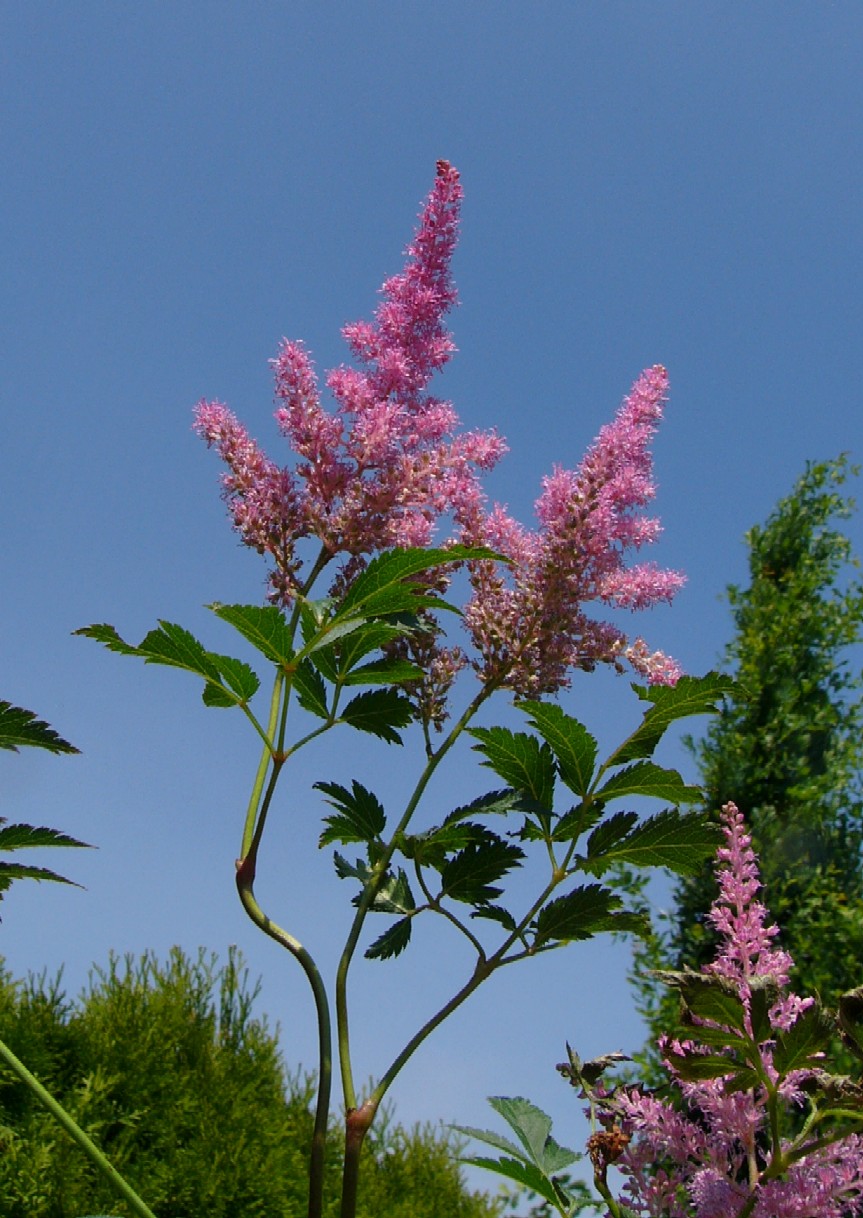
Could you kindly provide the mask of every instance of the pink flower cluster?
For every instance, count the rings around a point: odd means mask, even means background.
[[[427,392],[432,375],[446,364],[455,348],[443,320],[457,299],[449,267],[457,238],[462,189],[456,169],[441,160],[403,271],[385,282],[373,322],[351,323],[342,331],[358,366],[336,368],[325,378],[337,409],[324,407],[311,358],[301,343],[284,340],[274,362],[278,424],[296,456],[293,466],[282,468],[270,461],[223,403],[202,401],[196,409],[195,428],[228,464],[222,487],[234,524],[245,543],[271,559],[271,598],[285,606],[307,591],[298,542],[316,538],[323,549],[313,572],[337,557],[343,563],[334,588],[343,590],[371,554],[392,546],[427,546],[441,517],[450,520],[452,539],[491,546],[512,562],[507,570],[492,562],[471,563],[472,594],[464,622],[479,654],[474,666],[484,681],[533,695],[556,690],[567,683],[569,669],[626,662],[652,682],[673,683],[679,675],[678,665],[637,638],[630,643],[618,627],[591,619],[584,610],[590,601],[635,610],[672,598],[683,577],[648,564],[625,567],[624,554],[656,539],[660,525],[638,511],[654,494],[648,445],[660,419],[668,385],[665,370],[656,366],[641,375],[613,423],[604,429],[576,471],[555,469],[536,504],[540,531],[525,530],[498,505],[488,512],[479,479],[507,450],[496,432],[461,432],[453,405]],[[438,647],[433,659],[449,678],[463,662],[459,652]]]
[[[479,505],[464,529],[463,540],[489,545],[512,560],[510,571],[488,562],[472,564],[473,596],[466,611],[466,623],[482,659],[480,674],[528,696],[564,687],[571,668],[592,669],[601,662],[619,666],[623,659],[652,682],[673,684],[681,674],[677,664],[660,652],[651,653],[641,638],[629,643],[617,626],[588,617],[586,606],[595,601],[635,611],[672,598],[685,580],[682,575],[647,564],[625,567],[625,552],[657,539],[660,523],[638,512],[655,494],[649,445],[662,414],[668,383],[666,369],[659,365],[642,372],[612,423],[604,427],[576,471],[557,468],[545,480],[535,509],[541,528],[529,533],[498,506],[486,516]]]
[[[673,1056],[700,1051],[695,1043],[666,1040],[663,1045],[667,1067],[684,1103],[678,1107],[645,1093],[624,1090],[615,1095],[613,1108],[632,1140],[616,1165],[623,1174],[625,1203],[637,1214],[658,1218],[735,1218],[744,1213],[755,1218],[845,1218],[863,1212],[863,1137],[852,1134],[826,1145],[814,1145],[773,1178],[762,1176],[768,1160],[771,1133],[764,1086],[727,1091],[725,1076],[690,1083],[679,1077]],[[704,970],[732,981],[749,1017],[754,981],[772,983],[782,995],[769,1012],[773,1036],[760,1044],[759,1051],[766,1075],[777,1082],[772,1060],[776,1034],[791,1027],[810,1003],[787,991],[790,957],[772,944],[777,928],[765,925],[766,909],[755,897],[760,886],[756,859],[739,810],[731,803],[722,810],[725,845],[720,851],[719,894],[709,917],[722,939],[716,962]],[[779,1090],[786,1103],[802,1100],[798,1085],[809,1071],[792,1071]],[[734,1067],[729,1058],[729,1078]]]
[[[290,604],[300,585],[296,542],[305,537],[318,538],[330,559],[340,555],[347,559],[346,579],[361,566],[362,557],[392,546],[426,546],[432,539],[436,520],[449,512],[458,516],[463,503],[479,496],[478,471],[491,469],[507,449],[503,440],[492,432],[458,432],[458,419],[452,405],[425,391],[432,375],[448,361],[455,347],[442,321],[457,299],[449,267],[456,242],[462,190],[456,169],[440,160],[434,187],[425,205],[404,272],[385,281],[374,323],[358,322],[344,326],[343,334],[360,368],[340,367],[330,372],[326,382],[338,405],[335,413],[324,408],[312,362],[302,343],[283,340],[274,365],[278,409],[275,416],[297,459],[294,468],[280,469],[265,457],[224,404],[201,402],[196,409],[195,429],[217,449],[231,471],[223,478],[224,493],[235,525],[246,543],[274,560],[272,587],[275,600]]]

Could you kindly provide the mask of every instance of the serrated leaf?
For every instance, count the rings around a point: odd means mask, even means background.
[[[372,911],[377,912],[396,914],[406,914],[412,912],[416,907],[407,874],[400,868],[395,874],[391,873],[386,874],[370,907]]]
[[[738,1071],[742,1065],[739,1061],[731,1057],[718,1054],[680,1053],[671,1049],[666,1049],[664,1055],[680,1078],[686,1081],[701,1081],[729,1076]]]
[[[40,881],[50,881],[81,887],[75,882],[70,880],[47,868],[7,862],[0,860],[0,892],[7,890],[15,879],[28,878]]]
[[[484,1130],[469,1126],[451,1125],[450,1127],[462,1135],[502,1151],[515,1158],[523,1158],[523,1152],[516,1144],[506,1137],[494,1131]]]
[[[576,839],[589,830],[600,820],[604,813],[605,806],[602,801],[592,801],[578,805],[569,810],[559,818],[554,827],[552,837],[554,841],[564,841]]]
[[[720,698],[734,689],[737,685],[731,678],[712,671],[703,677],[682,676],[674,686],[632,686],[640,699],[653,703],[636,730],[611,756],[606,763],[606,768],[620,765],[633,760],[650,757],[670,724],[676,720],[700,714],[717,712]]]
[[[332,644],[328,641],[325,645],[318,648],[312,653],[312,661],[325,677],[333,683],[340,682],[367,655],[381,648],[386,644],[404,636],[408,632],[405,626],[377,620],[372,622],[362,623],[345,637]]]
[[[648,924],[645,916],[629,911],[620,911],[621,898],[602,885],[593,884],[578,887],[566,895],[552,901],[541,910],[535,922],[535,946],[540,947],[553,941],[560,943],[586,939],[607,931],[646,933]]]
[[[269,660],[281,666],[289,666],[295,658],[290,629],[282,611],[277,606],[241,605],[226,605],[214,603],[208,606],[220,619],[231,625],[250,643]]]
[[[326,817],[324,822],[327,827],[321,835],[319,842],[321,847],[333,841],[348,842],[367,842],[379,836],[385,828],[385,811],[377,797],[360,783],[353,779],[351,791],[337,783],[317,782],[313,786],[327,797],[326,802],[337,809],[338,815]]]
[[[359,730],[373,734],[390,743],[402,744],[401,737],[395,729],[406,726],[411,720],[413,715],[411,704],[407,698],[394,689],[389,688],[369,691],[356,696],[340,712],[339,719]]]
[[[302,660],[293,673],[292,686],[296,691],[299,704],[303,709],[316,716],[325,720],[329,718],[329,710],[327,704],[327,690],[321,675],[308,660]]]
[[[591,834],[587,843],[587,857],[592,859],[601,857],[624,837],[638,820],[638,814],[631,811],[621,811],[603,820]]]
[[[512,812],[531,811],[535,808],[521,793],[510,789],[488,792],[478,797],[466,805],[462,805],[449,813],[445,820],[445,824],[479,814],[498,815],[508,815]]]
[[[368,947],[364,954],[367,959],[385,959],[395,957],[405,950],[411,938],[411,919],[406,917],[396,922]]]
[[[123,641],[113,627],[105,624],[78,629],[75,634],[93,638],[103,643],[108,649],[121,654],[140,657],[146,662],[179,668],[202,677],[207,685],[213,688],[204,690],[204,700],[207,705],[221,707],[239,703],[245,699],[229,688],[223,688],[222,667],[230,666],[232,677],[246,684],[257,678],[249,667],[241,661],[208,652],[191,633],[175,623],[160,621],[158,628],[149,632],[137,648]],[[239,675],[244,667],[246,671],[245,678]]]
[[[790,1028],[777,1034],[773,1060],[773,1065],[780,1074],[787,1074],[793,1070],[802,1068],[814,1064],[813,1057],[826,1047],[836,1030],[836,1020],[816,1002],[800,1015]]]
[[[224,681],[233,692],[237,694],[244,703],[248,702],[260,688],[260,681],[257,675],[250,665],[239,659],[214,653],[209,653],[216,663]]]
[[[512,932],[516,930],[517,926],[516,920],[511,913],[502,907],[494,905],[482,905],[471,912],[470,917],[494,921],[504,927],[507,931]]]
[[[0,701],[0,748],[16,751],[22,746],[42,748],[54,753],[78,754],[79,750],[64,739],[47,723],[37,718],[35,713],[5,701]]]
[[[424,548],[393,549],[375,557],[351,585],[334,615],[333,621],[360,617],[367,618],[390,615],[406,611],[412,611],[426,606],[453,609],[421,583],[414,582],[416,577],[429,570],[474,558],[497,558],[496,553],[481,547],[470,547],[457,545],[447,549]]]
[[[468,729],[470,735],[480,742],[473,748],[487,758],[481,764],[493,770],[511,787],[535,800],[542,808],[548,811],[552,809],[555,777],[555,768],[552,751],[546,743],[527,733],[511,731],[502,727]]]
[[[550,1117],[535,1105],[522,1097],[489,1097],[489,1103],[507,1122],[519,1140],[532,1161],[548,1176],[569,1166],[579,1158],[576,1153],[559,1145],[551,1135],[552,1122]]]
[[[638,867],[663,867],[682,875],[697,875],[707,859],[713,855],[720,840],[720,831],[702,815],[682,815],[674,808],[665,810],[641,823],[627,836],[605,850],[601,856],[579,860],[581,869],[600,876],[612,863],[623,862]]]
[[[577,795],[584,796],[588,793],[594,773],[598,743],[581,722],[566,714],[557,704],[532,701],[518,703],[519,708],[528,714],[530,721],[552,750],[557,763],[561,779]]]
[[[208,656],[213,661],[222,677],[223,685],[215,685],[207,681],[202,696],[206,705],[226,708],[235,706],[239,703],[247,704],[260,687],[260,681],[253,669],[242,660],[209,652]]]
[[[474,904],[492,901],[503,891],[493,885],[511,870],[521,865],[521,861],[525,856],[521,848],[497,838],[496,840],[472,843],[459,852],[445,864],[441,871],[442,894],[459,901]]]
[[[681,970],[656,970],[651,973],[657,980],[678,992],[687,1012],[702,1020],[707,1020],[726,1028],[731,1028],[741,1033],[746,1031],[746,1012],[735,984],[722,976],[685,969]],[[702,1034],[700,1028],[696,1035]]]
[[[368,864],[358,859],[353,865],[338,852],[334,852],[333,859],[335,869],[338,877],[342,879],[353,878],[358,879],[363,886],[371,877],[371,871]]]
[[[677,771],[661,767],[650,761],[640,761],[619,771],[609,778],[599,790],[595,792],[595,797],[606,801],[626,795],[639,795],[663,799],[678,805],[696,803],[701,799],[703,793],[699,787],[686,785]]]
[[[383,658],[352,669],[343,679],[344,685],[392,685],[420,679],[425,675],[420,667],[404,659],[392,658]]]
[[[49,827],[35,827],[28,824],[6,824],[0,817],[0,850],[14,850],[22,848],[57,847],[90,848],[88,844]]]
[[[449,819],[441,825],[422,834],[407,836],[403,839],[402,850],[406,857],[417,860],[421,864],[432,866],[439,870],[443,867],[447,856],[460,850],[472,843],[498,841],[502,839],[484,826],[473,822]]]
[[[494,1159],[484,1156],[466,1156],[459,1159],[461,1163],[482,1168],[517,1183],[525,1189],[540,1196],[554,1206],[559,1206],[559,1200],[552,1186],[539,1169],[524,1158],[516,1159],[505,1157]],[[461,1127],[453,1126],[457,1131]]]

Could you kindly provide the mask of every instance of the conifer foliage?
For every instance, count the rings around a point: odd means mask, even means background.
[[[736,631],[722,666],[738,678],[739,688],[695,748],[705,788],[705,804],[712,814],[733,799],[746,818],[761,865],[766,901],[780,928],[783,944],[795,959],[794,986],[833,1004],[840,994],[858,984],[863,945],[863,679],[859,670],[859,645],[863,636],[863,588],[849,538],[841,527],[855,506],[842,487],[853,470],[845,458],[808,466],[789,496],[780,501],[765,523],[748,532],[750,586],[727,589]],[[709,960],[716,940],[705,917],[717,890],[710,876],[684,877],[677,886],[671,947],[677,965],[697,967]]]

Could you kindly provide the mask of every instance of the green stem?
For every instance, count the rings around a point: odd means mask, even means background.
[[[371,1098],[377,1108],[400,1071],[427,1037],[475,991],[490,975],[497,966],[489,961],[478,961],[473,974],[466,984],[420,1028],[393,1061],[373,1091]]]
[[[344,1103],[348,1111],[356,1109],[357,1101],[350,1057],[350,1041],[347,998],[347,982],[350,966],[366,916],[374,901],[401,836],[406,829],[435,770],[485,700],[494,690],[490,683],[477,693],[439,748],[428,760],[398,824],[381,856],[374,865],[373,876],[364,889],[339,962],[336,979],[336,1004],[337,1034]]]
[[[78,1145],[90,1158],[97,1168],[123,1197],[139,1218],[155,1218],[154,1214],[134,1190],[111,1164],[103,1153],[67,1112],[5,1044],[0,1039],[0,1055]]]
[[[284,673],[280,668],[276,675],[271,698],[270,713],[267,732],[267,742],[264,746],[249,801],[245,820],[241,851],[242,857],[246,858],[251,850],[257,816],[267,771],[273,756],[273,743],[278,722],[284,683]]]
[[[254,895],[254,856],[251,855],[237,864],[237,887],[241,902],[249,917],[261,930],[291,953],[304,970],[314,996],[319,1036],[319,1059],[318,1092],[309,1169],[309,1191],[308,1218],[321,1218],[323,1211],[324,1166],[332,1077],[332,1035],[329,1004],[321,975],[312,957],[299,941],[272,921],[262,910]]]

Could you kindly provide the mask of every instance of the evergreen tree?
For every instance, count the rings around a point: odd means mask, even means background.
[[[0,967],[0,1036],[62,1103],[161,1218],[300,1218],[306,1211],[308,1148],[312,1137],[314,1088],[308,1079],[285,1072],[275,1035],[252,1012],[255,995],[235,954],[221,970],[202,953],[192,961],[176,948],[164,965],[150,955],[94,970],[89,988],[78,1002],[68,1002],[59,984],[39,977],[18,984]],[[0,1213],[6,1218],[77,1218],[89,1214],[126,1215],[128,1209],[23,1084],[0,1068]],[[497,1218],[501,1205],[466,1189],[451,1138],[428,1127],[408,1131],[391,1123],[368,1146],[358,1218]],[[329,1218],[337,1215],[341,1172],[340,1141],[335,1130],[327,1163]]]
[[[853,470],[844,458],[808,466],[789,496],[780,501],[764,524],[748,531],[749,585],[727,588],[736,633],[724,653],[724,667],[740,684],[699,742],[688,741],[699,765],[707,810],[714,816],[725,802],[734,801],[744,814],[760,861],[765,903],[781,929],[780,941],[797,963],[791,984],[800,993],[817,993],[832,1006],[843,992],[863,983],[863,679],[857,668],[863,623],[863,590],[850,540],[840,527],[855,508],[842,487]],[[699,967],[712,958],[716,939],[704,919],[717,890],[711,873],[679,881],[666,934],[636,955],[635,985],[654,1040],[668,1021],[668,1000],[645,974],[648,967]]]

